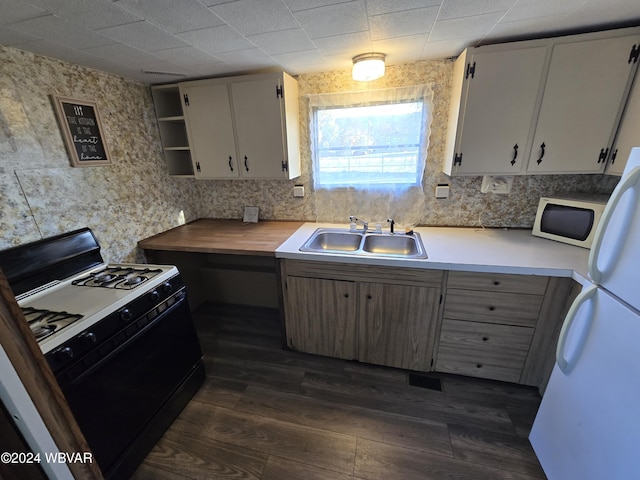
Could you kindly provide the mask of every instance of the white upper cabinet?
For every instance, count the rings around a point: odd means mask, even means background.
[[[179,84],[181,107],[183,111],[191,163],[190,174],[200,179],[290,179],[300,176],[298,90],[297,81],[285,73],[274,73],[183,82]],[[157,113],[160,106],[156,103]]]
[[[610,160],[605,173],[616,175],[622,175],[624,169],[631,150],[634,147],[640,146],[640,80],[637,73],[636,78],[632,87],[616,137],[611,155]]]
[[[452,102],[449,129],[455,129],[453,153],[447,153],[446,174],[453,175],[520,174],[526,164],[525,153],[531,126],[536,110],[536,102],[541,81],[547,48],[543,46],[529,48],[486,51],[482,49],[467,49],[457,60],[454,68],[462,70],[462,74],[455,75],[453,88],[460,100]]]
[[[237,158],[230,101],[227,84],[223,83],[209,84],[205,82],[192,84],[186,83],[180,86],[185,104],[184,108],[196,178],[238,178],[238,162]]]
[[[612,145],[637,66],[640,47],[640,28],[620,30],[486,46],[466,50],[457,60],[455,66],[443,171],[449,175],[488,175],[602,173],[609,158],[615,151]]]
[[[635,63],[629,62],[630,54],[640,37],[632,36],[560,44],[554,46],[528,167],[529,173],[599,173],[603,172],[621,111],[626,99],[629,81],[635,70]]]

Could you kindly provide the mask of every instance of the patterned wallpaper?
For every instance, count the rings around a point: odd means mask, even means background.
[[[611,193],[618,177],[598,175],[516,177],[511,195],[486,195],[480,193],[481,177],[450,178],[439,172],[444,150],[452,66],[450,61],[427,61],[388,67],[385,77],[368,84],[352,81],[349,72],[329,72],[299,76],[300,91],[302,176],[292,181],[202,181],[169,177],[163,157],[149,88],[133,81],[6,47],[0,47],[0,61],[3,69],[0,81],[0,249],[86,226],[93,229],[102,245],[104,258],[113,262],[138,262],[144,259],[136,247],[136,241],[200,217],[241,218],[244,205],[259,205],[261,219],[316,220],[316,207],[311,178],[306,95],[311,94],[429,83],[434,91],[434,115],[424,182],[426,198],[421,223],[427,225],[517,227],[531,227],[539,196],[566,192]],[[109,166],[74,168],[70,165],[50,99],[51,94],[95,101],[101,113],[105,138],[114,162]],[[333,221],[346,223],[351,207],[338,199],[332,206]],[[450,198],[435,200],[435,185],[447,182],[451,187]],[[303,183],[306,193],[304,198],[293,198],[293,187]]]
[[[453,64],[450,60],[436,61],[425,61],[395,66],[387,66],[385,76],[378,80],[367,83],[353,81],[349,71],[338,71],[298,76],[300,99],[302,176],[292,181],[198,181],[198,187],[202,199],[201,212],[205,217],[241,218],[244,205],[259,205],[261,219],[285,219],[347,223],[349,214],[358,214],[347,199],[348,195],[337,195],[327,201],[323,196],[323,205],[316,205],[311,174],[311,161],[308,131],[307,95],[311,94],[386,88],[410,85],[429,84],[434,92],[434,107],[427,161],[423,182],[425,205],[420,224],[441,226],[532,227],[539,196],[571,192],[592,193],[611,193],[619,178],[606,175],[567,175],[523,176],[514,178],[511,195],[481,194],[482,177],[450,178],[441,172],[447,126],[447,121]],[[440,183],[450,184],[450,196],[446,199],[435,199],[435,187]],[[306,194],[304,198],[293,198],[293,186],[297,184],[304,184]]]
[[[199,217],[199,195],[195,181],[169,177],[161,150],[155,116],[149,88],[141,84],[96,71],[9,48],[0,47],[0,62],[2,69],[0,82],[0,248],[5,248],[87,226],[93,230],[102,246],[104,259],[114,262],[141,262],[144,256],[136,248],[137,241]],[[52,94],[95,101],[101,114],[105,138],[113,163],[107,166],[72,168],[66,151],[50,98]]]

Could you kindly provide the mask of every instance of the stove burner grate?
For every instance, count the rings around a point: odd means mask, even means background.
[[[109,288],[131,290],[156,275],[162,272],[162,269],[157,269],[122,266],[108,266],[103,270],[92,273],[87,276],[77,279],[71,283],[74,285]]]
[[[38,309],[31,307],[22,307],[23,314],[37,341],[42,340],[57,331],[82,318],[83,316],[79,314],[72,314],[65,311],[60,312],[43,309]]]

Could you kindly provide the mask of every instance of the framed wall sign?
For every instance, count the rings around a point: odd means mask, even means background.
[[[62,132],[65,144],[70,156],[72,166],[77,167],[104,165],[111,163],[107,146],[104,141],[103,131],[97,106],[94,102],[58,96],[52,96],[56,113]]]

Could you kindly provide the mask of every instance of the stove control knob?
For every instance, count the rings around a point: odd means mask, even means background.
[[[62,361],[66,361],[70,360],[74,357],[74,353],[72,349],[69,347],[65,347],[56,351],[54,355],[55,355],[56,359],[62,362]]]
[[[154,303],[160,300],[160,295],[158,291],[157,290],[153,290],[150,294],[150,300],[153,304]]]
[[[87,345],[88,346],[95,344],[97,342],[97,338],[94,332],[85,332],[78,336],[79,337],[83,344]]]
[[[173,288],[171,284],[172,283],[167,282],[165,284],[164,282],[163,288],[162,286],[164,292],[168,294],[172,292]]]
[[[120,312],[120,316],[122,321],[128,322],[132,320],[133,315],[129,309],[127,308],[123,308]]]

